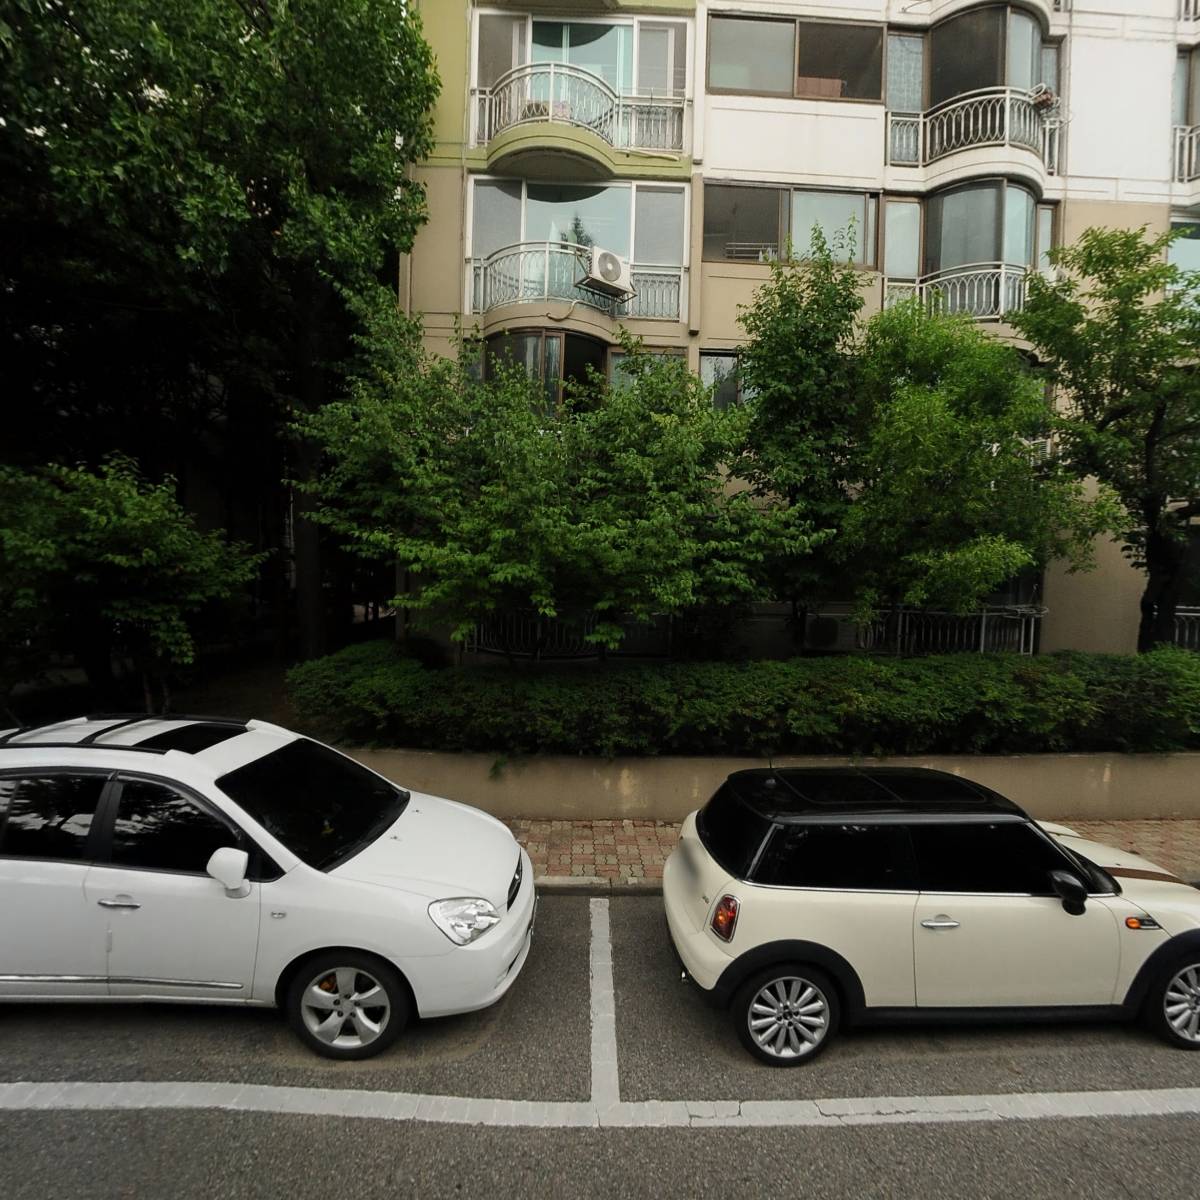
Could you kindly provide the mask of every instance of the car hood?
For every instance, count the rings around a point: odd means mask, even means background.
[[[515,838],[501,822],[478,810],[452,801],[414,792],[403,813],[381,836],[332,872],[331,876],[406,890],[436,899],[457,896],[479,896],[503,909],[520,854]]]

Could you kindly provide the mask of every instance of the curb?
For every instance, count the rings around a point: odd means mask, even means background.
[[[541,894],[555,894],[605,897],[631,895],[662,895],[662,883],[660,879],[575,876],[535,876],[534,882],[536,890]]]

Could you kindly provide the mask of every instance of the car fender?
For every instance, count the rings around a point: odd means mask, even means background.
[[[1200,929],[1192,929],[1174,936],[1155,949],[1144,962],[1134,978],[1125,996],[1123,1007],[1132,1014],[1140,1010],[1155,979],[1173,960],[1192,953],[1200,963]]]
[[[841,994],[844,1019],[862,1010],[865,1005],[864,989],[856,971],[844,957],[828,947],[814,942],[798,940],[780,940],[759,945],[735,958],[722,973],[713,989],[713,1000],[723,1006],[728,1005],[737,989],[748,977],[776,963],[795,963],[810,964],[820,968],[834,980]]]

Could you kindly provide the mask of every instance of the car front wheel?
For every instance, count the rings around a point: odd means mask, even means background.
[[[837,993],[828,977],[818,969],[794,964],[786,964],[766,969],[751,977],[735,993],[732,1008],[734,1023],[743,1045],[760,1061],[776,1067],[798,1066],[812,1060],[836,1034],[840,1013]]]
[[[302,965],[287,991],[286,1009],[288,1020],[303,1042],[322,1056],[345,1060],[365,1059],[383,1051],[395,1041],[407,1024],[411,1007],[407,990],[397,972],[383,961],[369,955],[343,951],[321,955]]]
[[[1200,955],[1176,962],[1163,972],[1149,997],[1147,1015],[1153,1028],[1171,1044],[1181,1049],[1200,1050]]]

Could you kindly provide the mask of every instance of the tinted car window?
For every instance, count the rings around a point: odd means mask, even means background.
[[[1055,869],[1071,869],[1071,864],[1047,841],[1026,824],[1011,822],[952,825],[913,825],[911,830],[918,866],[921,891],[929,892],[1012,893],[1042,895],[1052,894],[1048,873]]]
[[[351,760],[315,742],[301,738],[216,780],[220,789],[306,863],[329,870],[374,840],[402,814],[409,794]]]
[[[814,825],[783,825],[776,829],[755,874],[755,881],[769,885],[855,889],[908,890],[914,887],[909,863],[910,857],[905,829],[896,826],[842,825]]]
[[[114,865],[203,874],[213,852],[218,848],[238,845],[238,838],[227,826],[199,808],[186,797],[166,785],[144,780],[125,780],[122,785],[112,840],[111,860]]]
[[[86,841],[105,780],[102,775],[51,774],[47,775],[0,779],[0,855],[33,858],[79,860],[83,858]]]
[[[697,817],[697,831],[703,844],[713,858],[726,870],[736,877],[745,879],[757,853],[771,827],[771,823],[737,800],[730,785],[726,783],[720,787]]]

